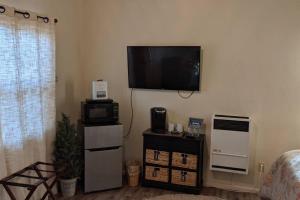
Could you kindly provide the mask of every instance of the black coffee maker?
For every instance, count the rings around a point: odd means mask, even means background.
[[[165,108],[161,107],[154,107],[152,108],[151,109],[151,129],[153,132],[160,133],[165,133],[166,131],[166,118],[167,110]]]

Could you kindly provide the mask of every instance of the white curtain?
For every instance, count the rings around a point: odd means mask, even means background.
[[[42,20],[38,20],[35,14],[31,13],[30,18],[26,19],[21,15],[14,15],[14,9],[6,6],[6,11],[0,15],[0,179],[37,161],[47,161],[51,152],[51,147],[55,132],[55,30],[53,21],[51,19],[48,24]],[[0,199],[4,200],[8,199],[2,187],[0,189]],[[24,198],[25,191],[17,193],[19,198]]]

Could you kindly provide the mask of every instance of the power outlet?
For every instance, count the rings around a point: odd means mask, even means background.
[[[259,164],[258,170],[260,173],[264,173],[264,163],[262,162],[260,163]]]

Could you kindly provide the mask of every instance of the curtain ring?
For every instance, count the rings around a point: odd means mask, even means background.
[[[49,22],[49,18],[48,17],[44,17],[43,19],[44,23],[48,23]]]
[[[4,13],[6,10],[4,6],[0,6],[0,13]]]
[[[26,19],[30,18],[30,14],[28,12],[24,12],[26,13],[23,13],[24,18],[26,18]]]

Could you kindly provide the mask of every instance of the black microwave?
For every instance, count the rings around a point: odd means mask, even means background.
[[[81,118],[83,123],[88,124],[113,124],[118,123],[119,119],[119,107],[118,103],[114,102],[111,100],[86,100],[86,102],[81,102]]]

